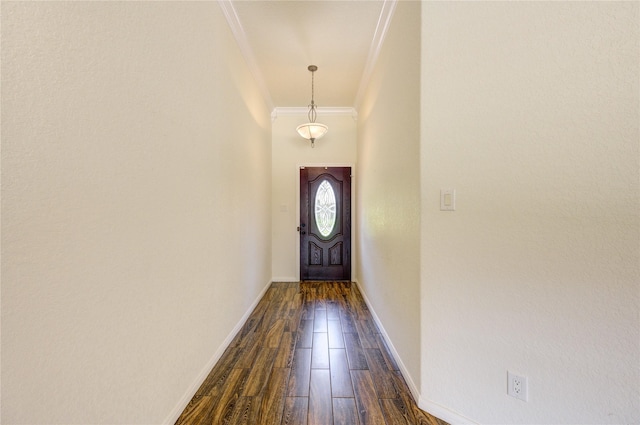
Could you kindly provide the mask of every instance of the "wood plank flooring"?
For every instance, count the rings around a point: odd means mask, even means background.
[[[356,285],[348,282],[304,282],[300,283],[273,283],[177,421],[177,425],[195,424],[308,425],[447,425],[418,408]]]

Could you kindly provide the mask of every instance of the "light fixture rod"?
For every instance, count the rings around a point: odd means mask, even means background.
[[[318,67],[314,65],[310,65],[309,64],[308,69],[312,74],[312,93],[311,104],[308,106],[310,107],[308,115],[309,121],[314,124],[317,116],[316,107],[314,100],[314,74],[316,70],[317,72]]]

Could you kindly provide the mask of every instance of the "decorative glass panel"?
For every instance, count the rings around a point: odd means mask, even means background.
[[[315,218],[320,234],[324,237],[329,236],[333,230],[336,222],[336,199],[334,191],[332,187],[326,179],[320,185],[317,190],[315,198]]]

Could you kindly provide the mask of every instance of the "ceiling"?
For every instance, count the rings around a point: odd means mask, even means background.
[[[241,50],[265,97],[270,108],[306,108],[311,99],[311,72],[306,68],[313,63],[319,68],[315,73],[315,103],[320,107],[355,107],[359,102],[359,88],[366,84],[395,8],[395,0],[354,0],[344,1],[322,0],[263,0],[259,1],[233,0],[220,0],[220,4]]]

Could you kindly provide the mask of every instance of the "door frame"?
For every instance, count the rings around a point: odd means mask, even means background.
[[[303,167],[351,167],[351,195],[350,199],[351,207],[351,251],[350,255],[351,265],[351,282],[356,281],[355,254],[357,247],[355,243],[355,233],[356,225],[354,212],[355,208],[356,187],[355,180],[356,182],[355,164],[351,163],[300,163],[296,165],[296,227],[300,226],[300,208],[301,204],[300,193],[300,169]],[[300,280],[300,235],[298,230],[296,233],[296,275],[298,280]]]

